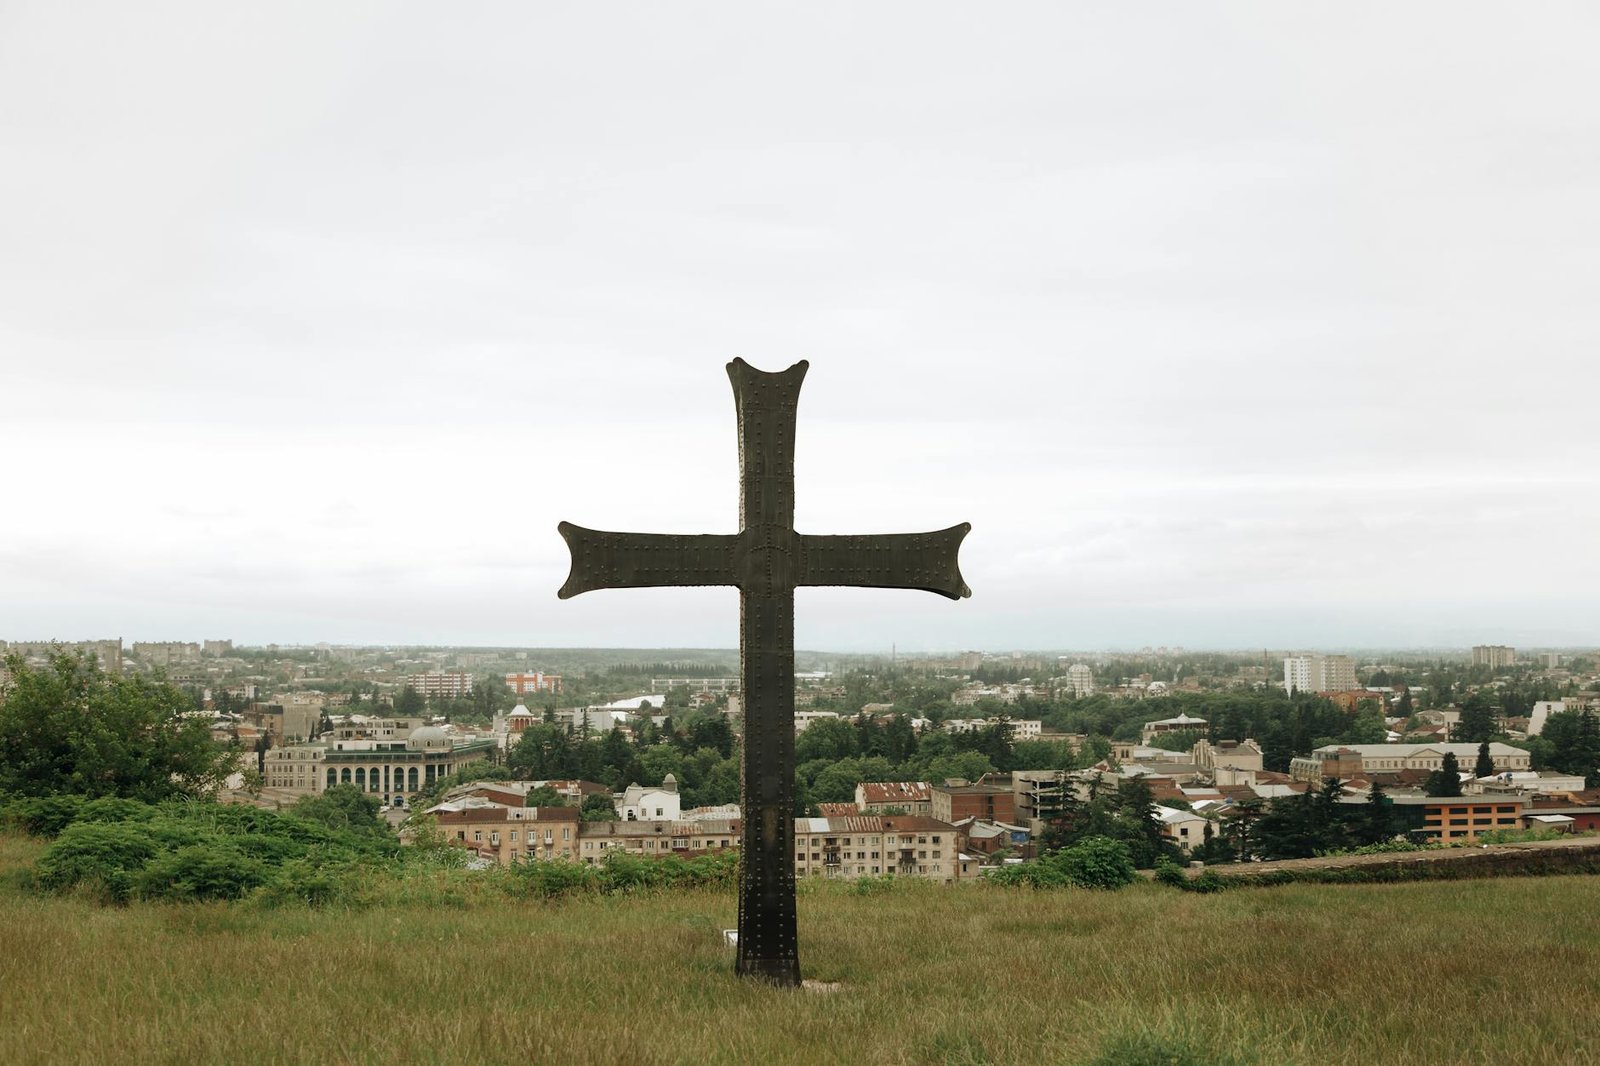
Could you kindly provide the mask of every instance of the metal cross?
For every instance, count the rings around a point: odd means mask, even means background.
[[[562,522],[558,527],[573,557],[570,575],[558,594],[563,599],[601,588],[731,585],[740,588],[742,687],[745,723],[742,793],[742,851],[736,972],[791,987],[800,983],[796,935],[794,828],[794,589],[798,586],[851,586],[920,589],[957,599],[971,595],[960,574],[957,555],[969,523],[927,533],[844,536],[801,535],[794,530],[794,444],[798,394],[809,363],[802,361],[779,373],[761,372],[738,358],[726,366],[734,391],[740,447],[740,533],[731,536],[601,532]]]

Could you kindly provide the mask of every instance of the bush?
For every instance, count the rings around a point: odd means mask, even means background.
[[[563,860],[534,860],[517,864],[512,867],[513,883],[520,892],[538,898],[553,898],[596,889],[600,881],[600,874],[597,868]]]
[[[1194,879],[1185,879],[1180,887],[1187,891],[1205,894],[1220,892],[1227,887],[1226,880],[1213,871],[1207,869]]]
[[[265,863],[219,841],[208,844],[190,846],[157,857],[146,866],[137,879],[137,888],[142,897],[151,899],[202,900],[210,899],[233,900],[242,897],[271,880],[271,871]]]
[[[55,837],[76,820],[86,805],[84,797],[73,795],[52,795],[14,799],[7,803],[3,811],[4,824],[21,830],[31,835],[43,837]]]
[[[1161,860],[1155,867],[1154,879],[1159,883],[1173,887],[1182,888],[1186,887],[1188,879],[1181,867],[1169,860]]]
[[[1125,843],[1105,837],[1089,837],[1074,846],[1057,851],[1042,862],[1056,868],[1067,882],[1078,887],[1112,890],[1131,884],[1137,876],[1130,850]]]
[[[158,844],[143,825],[86,823],[67,827],[38,861],[39,882],[43,887],[60,891],[83,885],[101,888],[112,900],[127,900],[134,886],[136,876],[158,852]]]

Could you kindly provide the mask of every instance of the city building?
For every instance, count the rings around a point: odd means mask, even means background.
[[[1207,719],[1181,714],[1175,717],[1144,723],[1141,735],[1141,744],[1150,745],[1164,733],[1205,731],[1208,725]]]
[[[73,642],[45,641],[0,642],[0,659],[14,654],[32,665],[42,665],[52,654],[65,653],[92,657],[103,672],[113,676],[121,676],[123,669],[123,648],[121,638],[104,640],[94,640]]]
[[[1361,688],[1356,677],[1354,658],[1346,655],[1308,655],[1287,656],[1284,660],[1284,687],[1286,691],[1308,693],[1353,691]]]
[[[927,782],[864,782],[856,786],[856,806],[861,813],[882,813],[886,811],[921,816],[931,816],[931,785]]]
[[[429,671],[408,675],[405,685],[423,696],[434,697],[459,698],[470,695],[473,690],[473,679],[469,673],[458,671]]]
[[[631,784],[613,800],[619,820],[627,821],[675,821],[681,818],[681,802],[675,775],[668,773],[659,787],[650,787]]]
[[[1033,720],[1006,718],[985,718],[983,719],[947,719],[942,725],[947,732],[971,732],[1003,725],[1009,728],[1011,737],[1015,740],[1028,739],[1039,739],[1043,730],[1042,720]]]
[[[540,672],[530,673],[506,673],[505,678],[507,687],[515,694],[522,695],[543,692],[558,694],[562,691],[562,680],[560,675],[548,674]]]
[[[189,664],[199,661],[202,649],[198,643],[190,642],[134,642],[130,648],[131,655],[145,666],[164,668],[181,664]]]
[[[1195,765],[1203,770],[1213,771],[1218,769],[1264,771],[1264,752],[1255,740],[1248,738],[1242,741],[1225,740],[1214,743],[1204,740],[1197,742],[1191,750],[1191,757]]]
[[[295,796],[319,793],[338,784],[351,784],[392,804],[403,804],[408,798],[461,767],[487,757],[494,746],[491,740],[472,738],[457,742],[441,727],[423,725],[414,729],[402,740],[331,739],[276,748],[265,753],[265,787]]]
[[[693,693],[722,694],[737,691],[740,685],[740,679],[736,677],[674,677],[670,678],[652,678],[650,690],[654,693],[664,693],[674,688],[687,688]]]
[[[584,864],[596,864],[604,861],[608,852],[615,851],[649,857],[662,857],[673,854],[685,856],[739,847],[740,822],[736,819],[705,819],[701,820],[582,822],[579,831],[580,848],[579,857]]]
[[[202,648],[203,654],[210,657],[220,657],[231,655],[235,646],[232,639],[208,639],[203,641]]]
[[[1161,823],[1161,832],[1163,837],[1178,845],[1183,851],[1187,852],[1204,842],[1204,831],[1209,820],[1192,811],[1156,805],[1156,813]]]
[[[795,877],[816,877],[847,879],[886,874],[920,877],[952,884],[961,876],[960,855],[963,846],[958,829],[946,821],[929,817],[860,815],[840,818],[795,818]]]
[[[1487,666],[1494,669],[1505,668],[1514,666],[1516,662],[1515,648],[1509,646],[1499,645],[1481,645],[1472,647],[1472,666]]]
[[[950,823],[970,817],[987,821],[1011,823],[1016,820],[1012,777],[1008,774],[985,774],[977,783],[957,781],[933,786],[930,790],[930,803],[931,817],[939,822]]]
[[[431,810],[447,841],[505,866],[525,860],[564,860],[577,861],[581,812],[575,807],[522,807],[483,802],[478,804],[459,803],[439,805]]]
[[[1477,758],[1480,745],[1471,743],[1424,743],[1416,744],[1325,745],[1304,756],[1291,759],[1290,775],[1293,780],[1318,783],[1329,777],[1345,780],[1360,775],[1397,774],[1405,770],[1430,772],[1442,769],[1445,753],[1455,754],[1461,773],[1471,773]],[[1488,747],[1496,772],[1523,771],[1531,768],[1530,752],[1499,742],[1491,742]]]
[[[1080,662],[1069,667],[1066,673],[1067,687],[1074,697],[1085,697],[1093,694],[1095,690],[1095,684],[1092,669],[1087,665]]]

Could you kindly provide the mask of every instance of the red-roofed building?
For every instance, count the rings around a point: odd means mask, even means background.
[[[887,811],[910,815],[931,816],[931,785],[927,782],[862,782],[856,787],[856,806],[864,813],[882,812]]]

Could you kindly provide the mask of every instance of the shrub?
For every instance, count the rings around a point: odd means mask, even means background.
[[[157,808],[140,801],[117,797],[103,797],[85,803],[74,820],[81,823],[93,822],[106,823],[142,822],[151,820],[157,813]]]
[[[271,872],[266,864],[218,841],[208,845],[194,845],[157,857],[146,866],[137,879],[138,892],[142,897],[185,900],[222,899],[238,899],[271,880]]]
[[[113,900],[125,900],[131,893],[137,873],[157,854],[158,844],[143,825],[86,823],[66,828],[39,860],[37,866],[40,884],[48,889],[63,890],[82,885],[100,887]]]
[[[75,795],[51,795],[47,796],[13,799],[5,807],[3,813],[4,823],[34,836],[55,837],[76,819],[86,805],[83,797]]]
[[[1159,883],[1178,888],[1185,888],[1188,879],[1182,868],[1170,860],[1161,860],[1155,867],[1154,879]]]
[[[1226,880],[1213,871],[1205,870],[1194,879],[1185,879],[1180,887],[1187,891],[1205,894],[1223,891],[1227,887]]]
[[[1067,882],[1078,887],[1113,890],[1131,884],[1137,876],[1130,850],[1124,842],[1104,837],[1090,837],[1073,846],[1058,851],[1043,861],[1042,865],[1054,866]]]
[[[525,894],[539,898],[550,898],[594,890],[600,882],[600,874],[597,868],[563,860],[533,860],[512,866],[513,884]]]

